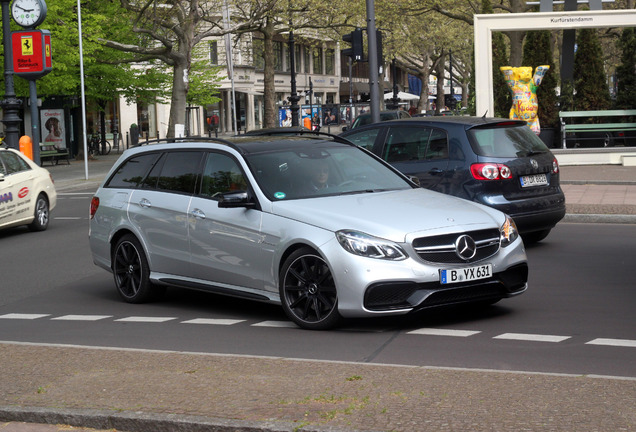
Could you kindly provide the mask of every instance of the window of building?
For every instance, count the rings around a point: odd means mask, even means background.
[[[325,74],[329,75],[333,75],[335,70],[335,53],[334,49],[326,49],[325,52]]]
[[[323,74],[323,52],[322,48],[317,47],[312,49],[313,59],[313,73],[316,74]]]
[[[264,43],[263,39],[254,38],[252,41],[253,61],[253,65],[256,69],[260,69],[260,70],[264,69]]]
[[[210,48],[210,61],[212,65],[217,65],[219,64],[218,57],[218,45],[216,40],[212,41],[211,40],[209,46]]]
[[[279,41],[274,41],[273,44],[274,66],[274,70],[277,71],[283,71],[283,43]]]
[[[156,137],[158,132],[157,127],[156,107],[155,104],[148,104],[141,102],[137,102],[137,116],[139,127],[143,137]]]
[[[303,61],[304,59],[303,68],[303,72],[306,73],[310,73],[310,53],[311,49],[307,46],[303,46]]]

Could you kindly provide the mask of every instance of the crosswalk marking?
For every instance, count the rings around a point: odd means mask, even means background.
[[[535,334],[509,333],[505,333],[494,337],[494,339],[517,340],[525,341],[548,342],[556,343],[561,342],[570,338],[570,336],[547,335]]]
[[[125,322],[146,323],[161,323],[178,319],[175,317],[152,317],[136,316],[133,316],[114,320],[117,322]]]
[[[297,328],[297,326],[293,323],[289,321],[265,321],[257,323],[251,325],[257,327],[264,327],[285,328]]]
[[[8,313],[10,314],[0,315],[0,319],[21,319],[32,320],[50,316],[50,314],[28,314],[12,313]]]
[[[409,331],[407,334],[429,335],[438,336],[464,337],[468,337],[480,333],[480,331],[459,330],[445,329],[425,328]]]
[[[598,338],[593,340],[585,343],[591,345],[615,346],[618,347],[629,347],[636,348],[636,340],[617,339],[603,338]]]
[[[108,318],[112,318],[112,315],[63,315],[65,316],[55,317],[51,320],[56,320],[77,321],[96,321]]]
[[[180,322],[183,324],[194,324],[215,325],[232,325],[246,321],[244,320],[222,319],[214,319],[199,318]]]

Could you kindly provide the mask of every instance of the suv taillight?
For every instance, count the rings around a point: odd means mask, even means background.
[[[90,219],[93,219],[94,215],[95,215],[97,210],[99,206],[99,198],[97,197],[93,197],[90,204]]]
[[[558,162],[556,158],[553,159],[552,168],[552,174],[556,174],[559,173],[559,166]]]
[[[503,180],[512,178],[512,173],[509,167],[503,164],[493,163],[479,163],[471,165],[471,173],[474,178],[478,180],[490,181],[491,180]]]

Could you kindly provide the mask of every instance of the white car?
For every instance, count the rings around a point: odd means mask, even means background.
[[[40,167],[21,153],[13,149],[0,147],[0,229],[24,225],[28,225],[29,229],[33,231],[41,231],[47,229],[49,222],[50,212],[56,207],[57,195],[50,173],[45,169]]]

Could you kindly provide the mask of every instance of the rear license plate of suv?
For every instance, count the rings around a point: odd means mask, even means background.
[[[488,278],[492,276],[492,263],[473,267],[455,269],[450,269],[440,270],[440,280],[441,284],[448,284],[471,281]]]
[[[520,177],[521,185],[522,187],[526,187],[543,186],[548,185],[548,182],[546,174],[538,174],[525,176]]]

